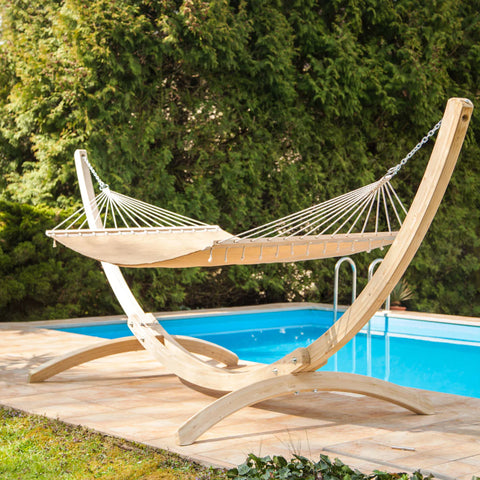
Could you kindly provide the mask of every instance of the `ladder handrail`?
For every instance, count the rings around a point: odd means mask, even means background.
[[[355,262],[349,257],[341,257],[337,262],[335,266],[334,288],[333,311],[333,323],[337,322],[338,306],[338,287],[339,271],[340,267],[344,262],[348,262],[350,264],[352,271],[352,305],[356,298],[357,276],[357,271]],[[352,373],[355,373],[356,369],[356,340],[355,336],[352,340],[353,357],[352,358]],[[337,354],[333,354],[334,366],[334,371],[338,371],[338,363]]]
[[[337,319],[338,305],[338,288],[339,270],[342,263],[347,262],[349,263],[352,269],[352,304],[356,298],[357,274],[356,263],[349,257],[341,257],[337,262],[335,266],[334,287],[333,310],[334,315],[333,319],[334,323]]]
[[[382,262],[384,258],[377,258],[371,262],[368,268],[368,281],[369,283],[372,277],[376,266]],[[385,310],[390,310],[390,301],[391,295],[389,295],[386,300],[385,303]]]

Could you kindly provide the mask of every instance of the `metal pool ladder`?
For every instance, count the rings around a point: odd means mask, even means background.
[[[350,264],[352,271],[352,304],[356,298],[357,276],[357,271],[355,262],[349,257],[341,257],[337,262],[335,266],[334,287],[333,310],[333,323],[337,322],[338,308],[338,290],[339,270],[341,266],[344,262],[348,262]],[[355,336],[352,340],[353,355],[352,360],[352,373],[355,373],[356,367],[356,340]],[[334,370],[338,372],[338,363],[337,354],[333,354],[334,366]]]
[[[342,257],[337,262],[335,266],[333,302],[333,323],[337,322],[338,312],[338,296],[339,274],[340,267],[345,262],[350,264],[352,271],[352,303],[356,300],[357,280],[357,270],[355,262],[349,257]],[[385,315],[385,380],[388,380],[390,373],[390,346],[388,330],[389,324],[389,318],[386,312]],[[367,325],[367,375],[372,376],[372,349],[371,322],[370,320]],[[382,262],[383,258],[377,258],[370,263],[368,270],[368,283],[371,280],[376,266]],[[356,372],[356,336],[352,340],[352,348],[353,352],[352,359],[352,373]],[[334,370],[338,372],[338,364],[337,353],[333,355],[334,364]],[[390,294],[385,303],[385,310],[390,311]]]

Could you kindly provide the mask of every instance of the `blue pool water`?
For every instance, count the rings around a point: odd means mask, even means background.
[[[377,315],[371,320],[370,324],[332,358],[322,370],[348,372],[374,376],[401,385],[480,398],[480,378],[478,371],[480,364],[480,326],[400,318]],[[305,347],[315,340],[329,328],[333,320],[332,311],[316,309],[301,309],[297,310],[263,311],[254,313],[187,317],[162,320],[162,324],[171,334],[188,335],[214,342],[233,351],[242,359],[258,362],[270,363],[299,347]],[[125,323],[65,328],[60,330],[106,338],[118,338],[132,334]]]

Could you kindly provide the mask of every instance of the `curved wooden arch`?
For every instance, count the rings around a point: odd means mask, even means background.
[[[405,272],[424,238],[441,202],[451,177],[465,137],[473,108],[472,102],[467,99],[452,98],[448,102],[439,132],[429,161],[419,188],[397,237],[370,281],[354,302],[337,322],[324,334],[307,348],[310,356],[311,364],[307,366],[301,366],[297,371],[313,371],[326,364],[328,358],[349,342],[363,327],[381,306]]]

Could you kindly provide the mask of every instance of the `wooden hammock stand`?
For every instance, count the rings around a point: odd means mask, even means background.
[[[224,418],[238,410],[276,396],[305,391],[329,391],[352,392],[382,399],[404,407],[418,414],[434,414],[432,407],[420,391],[395,385],[385,381],[360,375],[337,372],[317,372],[331,356],[337,352],[355,336],[377,311],[403,275],[420,245],[436,213],[450,179],[465,137],[473,107],[468,99],[451,98],[448,102],[431,156],[419,188],[405,220],[384,259],[369,283],[340,319],[325,333],[306,348],[299,348],[272,364],[238,367],[235,354],[217,345],[190,337],[177,337],[168,334],[151,313],[144,312],[128,287],[118,266],[102,261],[103,269],[114,292],[128,318],[128,324],[135,337],[104,341],[95,346],[75,351],[46,363],[31,372],[30,382],[39,382],[76,365],[106,356],[129,351],[146,349],[170,371],[186,382],[204,388],[227,393],[189,419],[179,428],[177,438],[180,445],[192,444],[202,434]],[[91,229],[103,228],[95,214],[94,190],[90,173],[82,159],[85,151],[76,151],[75,159],[81,193]],[[224,364],[225,368],[215,367],[194,355],[201,354]]]

